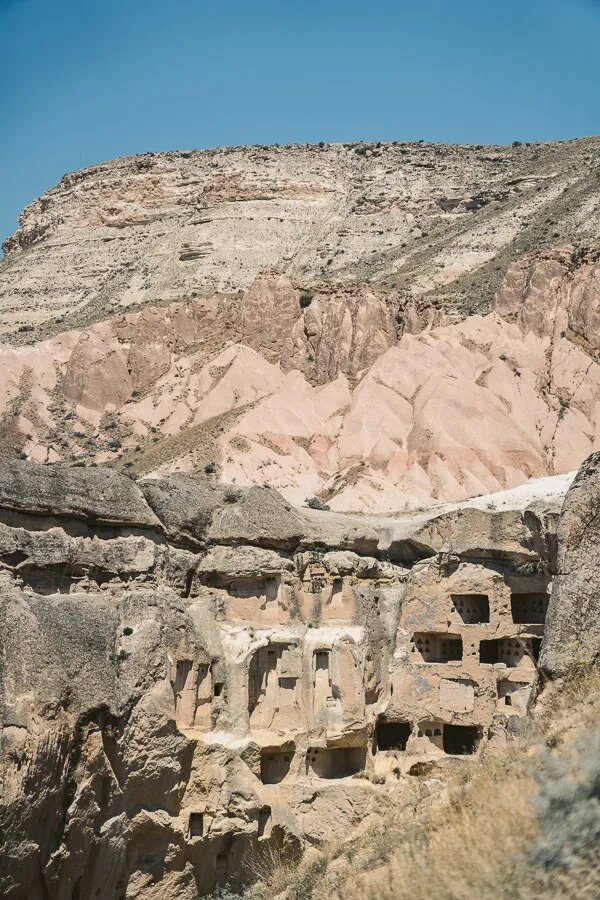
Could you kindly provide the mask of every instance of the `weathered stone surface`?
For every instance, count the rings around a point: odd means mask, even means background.
[[[389,142],[311,146],[221,148],[207,151],[155,153],[123,158],[66,175],[59,184],[24,210],[18,231],[4,243],[6,262],[0,271],[0,325],[3,330],[54,325],[53,319],[66,315],[69,325],[97,320],[124,309],[165,300],[239,291],[272,269],[311,288],[318,282],[343,288],[358,282],[382,283],[399,293],[409,322],[440,319],[432,300],[444,311],[454,312],[466,287],[478,310],[490,303],[499,273],[517,254],[556,242],[557,226],[561,242],[596,239],[599,229],[594,171],[599,139],[591,137],[578,141],[486,148]],[[282,314],[280,326],[268,320],[264,339],[272,342],[291,320]],[[271,305],[262,299],[255,309],[268,313]],[[84,246],[76,238],[83,232],[86,237]]]
[[[224,501],[225,489],[210,483],[207,479],[190,477],[182,475],[173,475],[167,478],[159,480],[147,480],[140,483],[140,488],[151,508],[163,524],[169,539],[180,542],[190,541],[197,544],[205,539],[214,513]]]
[[[558,551],[557,574],[553,584],[548,613],[548,628],[542,649],[540,664],[544,673],[551,677],[566,675],[582,665],[600,664],[600,453],[593,453],[582,465],[566,496],[558,527]]]
[[[297,546],[305,530],[304,518],[286,502],[277,491],[264,487],[237,488],[213,484],[205,478],[183,475],[171,475],[164,479],[142,481],[140,486],[149,504],[163,523],[169,538],[178,541],[190,541],[198,544],[205,540],[224,544],[257,543],[270,547],[293,549]]]
[[[159,521],[148,506],[137,486],[129,479],[110,468],[46,466],[30,462],[14,462],[0,466],[0,508],[5,512],[23,513],[55,518],[69,518],[91,524],[160,529]]]
[[[220,546],[212,547],[201,559],[197,570],[200,575],[211,575],[235,578],[244,578],[280,575],[285,571],[291,571],[294,567],[291,560],[265,548],[240,545],[234,547]]]
[[[185,475],[130,485],[134,492],[143,489],[158,524],[141,530],[118,528],[82,533],[73,525],[83,506],[73,500],[83,483],[94,498],[93,516],[104,521],[115,514],[112,498],[105,517],[98,505],[104,484],[119,484],[98,468],[61,467],[62,513],[51,520],[22,508],[30,496],[38,510],[40,484],[46,484],[36,465],[18,464],[22,520],[15,525],[11,508],[0,506],[0,640],[2,644],[1,824],[4,841],[0,870],[0,892],[11,900],[56,900],[110,896],[165,899],[202,896],[228,881],[239,883],[249,876],[249,861],[266,847],[286,853],[350,832],[384,809],[415,801],[419,795],[417,768],[465,763],[525,713],[535,678],[555,543],[545,537],[554,522],[558,485],[473,501],[462,509],[432,510],[399,518],[356,517],[292,508],[271,489],[251,488],[226,499],[228,490]],[[400,547],[417,549],[400,561]]]
[[[231,490],[228,497],[225,493],[225,501],[214,515],[207,536],[213,541],[225,544],[242,542],[247,539],[265,546],[286,549],[295,549],[303,536],[305,528],[303,516],[290,505],[278,492],[267,487],[253,486],[244,490]]]
[[[0,832],[0,893],[10,900],[186,900],[245,881],[259,852],[292,853],[364,827],[382,811],[426,797],[420,774],[435,770],[436,782],[518,728],[534,690],[552,575],[556,575],[541,665],[550,677],[598,656],[595,506],[600,502],[600,461],[591,456],[568,495],[557,536],[558,512],[571,477],[567,476],[599,442],[597,180],[592,180],[598,138],[579,142],[484,150],[395,144],[225,149],[206,153],[152,154],[97,166],[71,176],[26,210],[0,269],[0,461],[0,542]],[[553,247],[549,216],[561,219],[560,247]],[[63,465],[70,460],[113,464],[113,468]]]

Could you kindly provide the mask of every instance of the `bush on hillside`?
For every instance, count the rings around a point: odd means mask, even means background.
[[[305,502],[306,506],[312,509],[324,511],[329,511],[330,507],[318,498],[314,496],[313,497],[307,498]]]

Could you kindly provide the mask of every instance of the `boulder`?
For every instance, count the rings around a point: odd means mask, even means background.
[[[21,514],[83,521],[89,524],[126,526],[132,528],[145,528],[161,531],[162,527],[135,483],[111,468],[90,466],[85,467],[54,465],[43,465],[27,461],[16,461],[0,465],[0,520],[14,522]]]
[[[197,546],[206,541],[223,544],[257,544],[270,548],[293,550],[297,547],[306,529],[306,524],[301,513],[294,510],[275,489],[259,486],[242,488],[214,485],[205,478],[174,473],[162,480],[145,480],[141,486],[147,501],[163,524],[168,537],[172,540]]]

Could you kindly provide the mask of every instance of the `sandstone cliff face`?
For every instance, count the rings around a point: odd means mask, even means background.
[[[561,513],[558,531],[559,547],[556,578],[553,585],[548,614],[549,631],[542,648],[541,666],[544,673],[553,678],[569,674],[574,669],[600,663],[600,620],[598,600],[598,588],[600,573],[600,529],[598,523],[598,515],[600,500],[600,454],[594,453],[585,461],[568,491]]]
[[[0,271],[0,321],[5,332],[34,327],[38,335],[51,330],[87,324],[140,304],[192,299],[246,289],[263,270],[273,268],[309,287],[319,281],[347,284],[386,284],[420,306],[488,312],[495,287],[510,261],[529,250],[567,242],[596,240],[599,228],[597,163],[598,139],[590,138],[568,143],[535,144],[517,148],[385,143],[312,146],[228,148],[199,152],[147,154],[94,166],[64,177],[61,183],[24,211],[18,232],[5,242],[6,260]]]
[[[422,776],[465,761],[504,739],[505,729],[524,714],[535,675],[555,551],[555,525],[564,487],[559,480],[555,494],[525,492],[401,518],[354,517],[295,509],[268,487],[234,490],[182,474],[135,483],[111,470],[15,463],[0,468],[0,602],[2,610],[2,895],[8,898],[194,898],[228,882],[238,883],[249,877],[252,855],[271,845],[291,854],[353,829],[388,806],[415,803],[432,788]]]

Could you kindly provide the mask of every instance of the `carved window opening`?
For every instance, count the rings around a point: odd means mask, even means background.
[[[546,592],[531,592],[527,593],[513,593],[511,596],[511,611],[514,624],[544,624],[546,619],[549,597]]]
[[[493,664],[502,663],[509,667],[515,667],[522,663],[525,657],[537,663],[542,639],[536,638],[513,638],[480,641],[480,663],[485,664]]]
[[[201,812],[193,812],[189,814],[188,833],[190,838],[202,837],[204,833],[204,814]]]
[[[472,624],[489,623],[490,619],[490,608],[488,595],[484,594],[456,594],[451,597],[453,606],[456,611],[465,624]]]
[[[527,683],[515,682],[507,679],[499,681],[497,686],[498,694],[498,710],[505,711],[510,714],[524,715],[526,711],[531,691],[531,684]]]
[[[323,710],[327,708],[328,702],[332,696],[331,673],[331,652],[327,649],[315,651],[313,658],[313,713],[317,717]]]
[[[480,662],[483,664],[495,664],[499,662],[499,640],[482,640],[480,643],[480,652],[479,650]]]
[[[442,633],[415,633],[412,638],[414,662],[423,663],[444,663],[452,661],[461,661],[463,656],[463,649],[462,638],[457,635]]]
[[[330,651],[328,650],[315,651],[315,671],[324,670],[329,671],[329,665]]]
[[[179,660],[176,665],[176,670],[175,691],[179,695],[184,688],[193,664],[191,660]]]
[[[190,598],[194,584],[195,573],[193,569],[188,571],[186,578],[183,596],[185,598]]]
[[[272,812],[270,806],[264,806],[259,810],[258,819],[258,839],[269,837],[272,830]]]
[[[262,784],[276,784],[281,782],[288,775],[293,757],[293,751],[284,752],[270,751],[266,750],[261,753],[260,766],[260,776]]]

